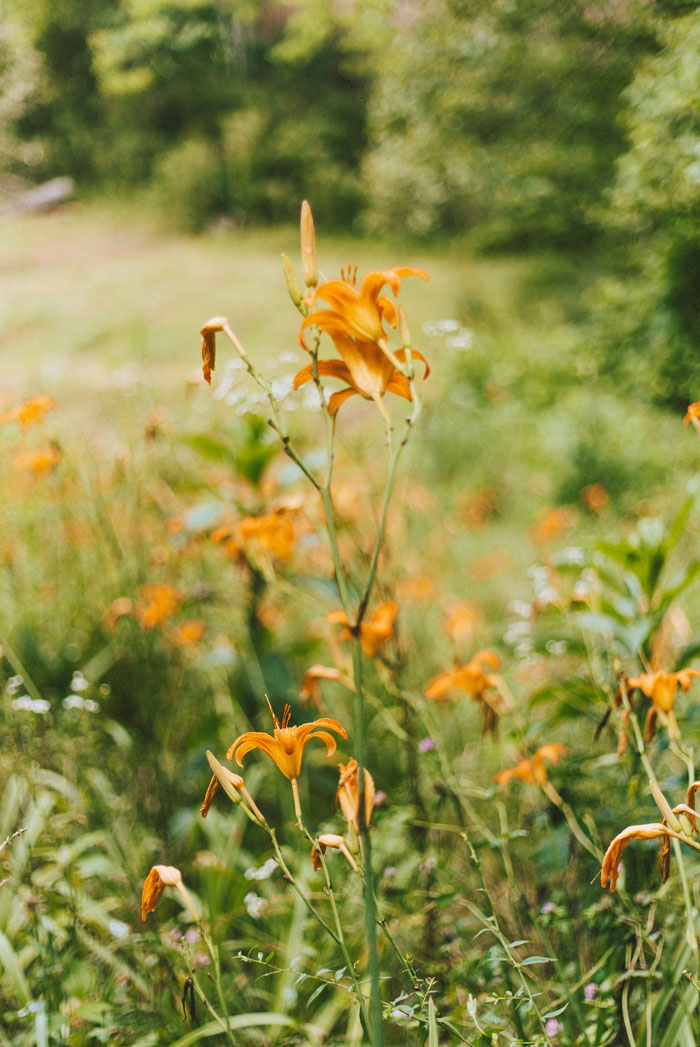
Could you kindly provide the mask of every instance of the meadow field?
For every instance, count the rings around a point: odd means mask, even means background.
[[[589,318],[601,289],[599,266],[583,252],[476,255],[466,237],[409,246],[400,238],[338,236],[317,225],[318,277],[303,278],[298,228],[219,225],[198,237],[169,232],[135,207],[83,202],[43,215],[4,220],[0,239],[2,380],[0,398],[0,1047],[188,1047],[192,1045],[474,1045],[693,1047],[700,1039],[695,747],[700,740],[697,419],[657,403],[620,375]],[[339,390],[324,362],[344,337],[392,378],[376,397],[353,395],[333,415],[320,394]],[[362,314],[347,278],[334,305],[323,289],[353,268],[382,275]],[[286,252],[301,284],[295,311],[281,261]],[[202,372],[202,339],[217,360],[209,386]],[[391,302],[406,308],[393,331]]]

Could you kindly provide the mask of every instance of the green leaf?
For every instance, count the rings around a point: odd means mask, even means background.
[[[428,1000],[428,1047],[438,1047],[438,1036],[437,1017],[435,1005],[431,995]]]
[[[528,966],[550,962],[554,962],[554,958],[536,955],[528,957],[521,961],[520,966]]]
[[[8,938],[0,931],[0,960],[11,983],[15,992],[22,1003],[27,1004],[31,998],[28,986],[18,958]]]
[[[228,1018],[229,1030],[234,1031],[255,1026],[273,1026],[300,1029],[299,1023],[284,1015],[272,1012],[256,1013],[242,1013]],[[170,1047],[189,1047],[200,1040],[215,1036],[222,1036],[222,1030],[220,1024],[216,1022],[210,1022],[205,1025],[188,1033],[173,1043]]]

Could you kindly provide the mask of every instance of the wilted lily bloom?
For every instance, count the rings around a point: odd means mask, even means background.
[[[300,334],[300,344],[308,349],[304,337],[304,331],[310,326],[315,326],[329,334],[335,340],[339,336],[377,345],[399,371],[399,359],[389,348],[384,327],[384,321],[395,329],[398,323],[398,310],[393,301],[382,292],[387,283],[396,297],[399,292],[402,277],[411,275],[418,276],[425,280],[430,279],[423,270],[407,267],[398,267],[380,272],[376,271],[366,274],[361,280],[359,290],[355,285],[354,275],[348,279],[326,281],[312,293],[311,300],[320,298],[332,308],[310,312],[302,323]]]
[[[700,677],[700,671],[693,669],[686,669],[672,673],[666,673],[659,671],[644,673],[626,680],[628,689],[639,688],[652,702],[645,724],[645,740],[650,741],[654,735],[657,716],[666,725],[670,739],[680,739],[680,732],[674,710],[675,699],[679,688],[687,692],[690,686],[692,677]]]
[[[567,747],[560,743],[547,743],[536,751],[531,758],[522,758],[515,767],[500,771],[494,777],[498,785],[502,787],[513,779],[518,779],[530,784],[536,784],[543,787],[548,781],[545,760],[552,764],[557,764],[567,752]]]
[[[353,825],[356,832],[360,832],[359,816],[360,812],[360,801],[358,771],[358,761],[352,757],[346,765],[339,764],[338,768],[340,776],[336,797],[336,804],[340,804],[341,810],[348,823]],[[375,788],[374,781],[369,771],[364,767],[364,820],[365,826],[369,826],[375,799]]]
[[[379,651],[394,635],[394,625],[398,610],[398,605],[392,601],[388,601],[379,605],[368,619],[363,620],[360,624],[360,643],[365,654],[369,657],[374,657]],[[345,626],[340,634],[340,640],[352,639],[352,626],[345,611],[338,610],[329,613],[326,620],[332,624]]]
[[[476,653],[466,665],[457,665],[439,674],[428,683],[425,690],[426,697],[431,700],[442,701],[455,691],[465,692],[481,706],[484,733],[495,731],[497,724],[497,716],[513,709],[513,702],[504,680],[499,674],[487,671],[500,668],[500,659],[497,653],[491,650],[483,650]]]
[[[251,796],[245,785],[244,779],[221,764],[208,749],[206,755],[213,775],[206,792],[205,797],[200,809],[200,813],[203,819],[207,817],[214,796],[220,785],[233,804],[239,804],[243,798],[256,819],[262,824],[266,821]]]
[[[337,332],[333,337],[334,344],[342,360],[318,360],[316,364],[318,376],[336,378],[345,383],[348,387],[332,394],[328,403],[328,410],[332,416],[348,398],[357,394],[378,404],[387,391],[412,401],[413,397],[409,380],[376,344],[349,337]],[[309,364],[298,372],[294,379],[295,390],[313,379],[313,364]],[[425,379],[431,371],[421,352],[411,349],[412,357],[425,363]],[[397,360],[403,364],[408,350],[402,348],[394,354]]]
[[[668,851],[670,835],[668,827],[661,822],[629,826],[616,836],[605,853],[600,874],[601,878],[601,886],[605,888],[609,880],[611,893],[615,890],[620,873],[620,862],[621,854],[632,839],[643,839],[664,838],[664,851]]]
[[[175,867],[162,865],[152,867],[143,885],[141,902],[142,920],[146,921],[147,913],[154,911],[166,886],[173,886],[177,889],[185,904],[195,921],[199,922],[199,916],[184,885],[180,870]]]
[[[302,754],[306,745],[312,738],[318,738],[325,743],[328,757],[336,751],[336,741],[328,730],[338,733],[343,739],[347,739],[347,733],[337,720],[330,718],[320,718],[312,722],[298,726],[290,725],[291,709],[289,705],[285,705],[281,723],[269,706],[274,725],[273,735],[263,732],[247,732],[241,735],[232,743],[227,752],[227,760],[235,760],[241,767],[243,758],[246,754],[255,749],[260,749],[273,760],[281,772],[291,781],[297,817],[301,818],[297,782],[301,769]]]
[[[200,331],[203,340],[202,345],[203,375],[207,383],[211,385],[211,373],[215,370],[216,352],[216,335],[223,332],[232,343],[241,357],[246,358],[245,351],[230,327],[226,317],[217,316],[212,318],[203,325]]]

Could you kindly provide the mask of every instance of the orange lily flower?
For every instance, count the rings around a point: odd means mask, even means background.
[[[196,645],[204,636],[207,628],[205,622],[199,619],[190,619],[183,622],[173,630],[171,637],[174,643],[180,647],[188,647]]]
[[[538,749],[531,758],[522,758],[515,767],[500,771],[494,777],[498,785],[502,787],[515,778],[530,784],[536,784],[543,787],[548,781],[544,760],[556,765],[567,752],[567,747],[560,743],[548,743]]]
[[[12,423],[17,423],[23,430],[41,422],[45,413],[55,407],[55,402],[52,397],[46,394],[41,394],[8,411],[0,417],[0,425]]]
[[[700,677],[700,671],[692,668],[673,673],[666,673],[659,671],[644,673],[628,679],[627,684],[629,688],[639,688],[652,702],[645,724],[645,738],[648,742],[653,738],[655,731],[655,724],[657,715],[666,726],[670,738],[680,738],[680,731],[675,717],[674,708],[675,699],[679,686],[685,693],[689,689],[692,677]]]
[[[491,650],[483,650],[476,653],[466,665],[457,665],[439,674],[427,684],[424,695],[431,700],[444,701],[451,692],[458,691],[465,692],[481,706],[484,733],[495,731],[498,716],[512,709],[513,702],[504,680],[499,674],[485,671],[487,668],[496,669],[500,668],[500,659],[497,653]]]
[[[146,602],[144,606],[135,608],[135,614],[144,629],[149,630],[161,624],[168,618],[177,611],[182,598],[178,590],[165,582],[156,584],[146,584],[140,587],[140,594]]]
[[[365,654],[369,657],[374,657],[378,652],[394,635],[394,625],[398,610],[398,605],[391,600],[378,605],[368,620],[363,620],[360,624],[360,643]],[[340,634],[340,640],[352,639],[351,624],[345,611],[338,610],[328,613],[327,620],[332,624],[341,625],[345,627]]]
[[[340,804],[342,812],[348,823],[353,825],[356,832],[360,832],[359,818],[360,810],[360,803],[358,773],[358,761],[352,757],[346,765],[339,764],[338,768],[340,776],[335,802]],[[364,767],[364,801],[365,809],[364,814],[365,826],[369,825],[374,806],[375,794],[375,785],[372,776],[368,770]]]
[[[58,465],[63,457],[62,452],[57,445],[52,444],[44,448],[22,453],[13,458],[13,469],[17,472],[30,472],[37,478],[45,476],[53,471]]]
[[[333,416],[348,398],[357,394],[368,400],[373,400],[378,404],[387,391],[412,401],[413,397],[408,378],[398,370],[382,349],[372,342],[358,340],[337,331],[333,336],[333,342],[343,360],[317,360],[318,376],[336,378],[346,383],[348,387],[332,394],[328,404],[329,413]],[[297,389],[313,379],[313,364],[309,364],[298,372],[294,379],[294,388]],[[424,379],[428,377],[430,369],[423,355],[415,349],[411,349],[412,358],[421,360],[425,365]],[[407,350],[402,347],[393,354],[398,361],[405,362]]]
[[[199,917],[195,909],[189,894],[185,888],[180,870],[171,866],[157,865],[152,867],[143,885],[141,905],[142,920],[146,921],[147,913],[155,911],[158,902],[166,886],[174,886],[180,894],[186,906],[196,922],[199,922]]]
[[[306,744],[313,738],[318,738],[325,743],[328,757],[336,751],[336,740],[324,728],[332,730],[347,740],[347,733],[337,720],[330,718],[320,718],[313,722],[297,726],[290,726],[291,709],[289,705],[285,705],[281,724],[268,701],[274,725],[273,735],[263,732],[247,732],[239,736],[230,746],[226,755],[228,760],[235,758],[239,766],[243,766],[242,759],[249,752],[256,748],[260,749],[273,760],[279,769],[291,781],[297,818],[301,821],[301,811],[297,783],[301,768],[302,755]]]
[[[445,632],[456,645],[460,646],[467,643],[471,640],[481,621],[482,613],[480,605],[473,601],[463,601],[451,605],[445,610],[443,618],[443,628]],[[495,655],[496,661],[494,668],[498,668],[501,662]],[[494,652],[479,652],[485,654]]]
[[[394,295],[398,295],[402,278],[411,274],[428,281],[429,277],[423,270],[407,267],[398,267],[380,272],[376,271],[370,272],[363,277],[358,291],[354,278],[327,281],[315,290],[310,297],[313,302],[317,297],[329,304],[331,308],[310,313],[303,321],[300,333],[300,344],[308,349],[304,339],[304,330],[310,326],[316,326],[330,335],[334,341],[337,335],[375,344],[391,359],[393,355],[389,349],[383,324],[385,320],[391,327],[396,328],[398,321],[398,311],[393,301],[381,292],[385,285],[389,285]],[[391,361],[396,367],[396,357]]]
[[[691,422],[698,432],[700,432],[700,401],[696,401],[688,406],[686,414],[683,420],[683,424],[687,425]]]

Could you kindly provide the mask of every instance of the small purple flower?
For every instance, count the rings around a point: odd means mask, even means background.
[[[427,737],[420,740],[418,748],[421,753],[425,753],[431,751],[436,746],[434,741],[431,737]]]
[[[189,944],[193,944],[198,942],[200,938],[199,932],[196,928],[192,927],[185,932],[184,937]]]
[[[591,1002],[596,996],[598,991],[598,985],[595,983],[589,983],[584,986],[584,997],[587,1002]]]
[[[556,909],[556,905],[552,901],[548,901],[542,905],[540,910],[540,914],[547,915],[553,913]]]
[[[392,866],[385,868],[384,875],[388,878],[392,878],[396,873],[396,868]]]
[[[545,1032],[548,1037],[553,1037],[558,1035],[563,1030],[563,1026],[556,1018],[550,1018],[545,1025]]]

